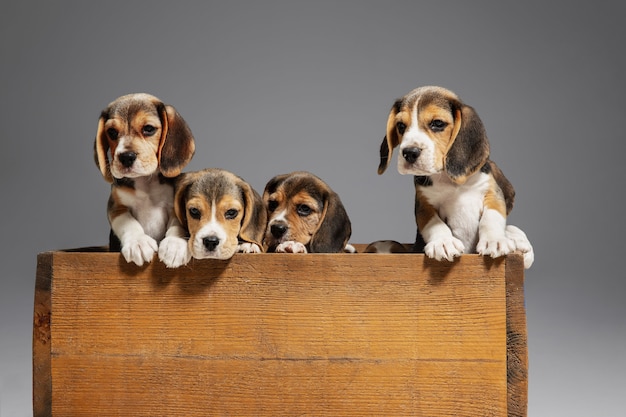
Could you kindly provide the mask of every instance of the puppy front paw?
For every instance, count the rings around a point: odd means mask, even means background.
[[[307,250],[304,244],[294,241],[287,241],[282,243],[277,246],[275,252],[278,253],[307,253]]]
[[[524,266],[526,270],[531,267],[534,261],[534,251],[532,246],[526,234],[522,230],[517,227],[509,224],[506,228],[506,236],[511,239],[512,239],[515,245],[515,249],[521,251],[523,255],[524,261]]]
[[[490,256],[493,258],[504,256],[514,251],[515,249],[515,245],[514,241],[506,236],[496,237],[481,237],[476,247],[477,253],[484,256]]]
[[[444,259],[451,262],[453,261],[455,257],[461,256],[465,249],[462,241],[452,236],[444,238],[437,239],[427,244],[424,249],[424,253],[429,257],[440,261]]]
[[[238,252],[243,253],[261,253],[262,251],[259,245],[252,243],[247,242],[243,242],[238,245]]]
[[[172,236],[163,239],[159,245],[158,254],[160,260],[169,268],[176,268],[187,264],[191,258],[191,254],[189,250],[187,240],[180,237]]]
[[[147,235],[143,234],[125,242],[122,247],[121,252],[127,262],[131,263],[132,262],[141,267],[146,262],[150,262],[153,258],[158,249],[158,245],[155,239]]]

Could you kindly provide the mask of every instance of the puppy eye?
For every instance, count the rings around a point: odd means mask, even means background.
[[[237,209],[230,209],[225,212],[225,218],[229,220],[234,219],[238,216],[239,212]]]
[[[156,129],[154,126],[150,125],[145,125],[142,130],[143,135],[146,136],[151,136],[155,134],[156,130]]]
[[[310,215],[312,210],[311,209],[310,207],[304,204],[301,204],[296,207],[297,214],[303,217],[305,217]]]
[[[275,211],[278,206],[278,202],[275,200],[272,200],[268,201],[268,210],[271,212]]]
[[[447,127],[448,123],[438,119],[434,120],[430,122],[430,127],[433,132],[440,132],[444,130]]]
[[[189,214],[192,218],[197,219],[197,220],[201,218],[201,214],[200,210],[194,207],[190,207],[188,211],[189,211]]]
[[[113,128],[109,128],[108,130],[107,128],[107,133],[110,139],[113,140],[117,140],[119,134],[117,130]]]
[[[396,125],[396,128],[399,134],[402,135],[403,135],[406,129],[406,125],[402,122],[398,122]]]

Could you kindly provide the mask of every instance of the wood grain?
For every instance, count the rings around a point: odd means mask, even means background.
[[[519,292],[509,287],[506,279],[515,281],[524,270],[513,267],[519,255],[494,260],[467,254],[453,263],[438,263],[418,254],[237,254],[229,261],[201,260],[171,271],[157,261],[141,268],[126,263],[117,253],[56,251],[39,255],[35,307],[35,317],[49,317],[49,341],[33,345],[34,365],[34,407],[36,416],[126,415],[141,416],[277,416],[281,415],[342,416],[504,416],[513,405],[507,382],[512,364],[516,366],[515,401],[525,405],[523,362],[511,363],[512,352],[525,352],[525,339],[507,352],[507,327],[524,313]],[[525,334],[525,323],[513,327]]]

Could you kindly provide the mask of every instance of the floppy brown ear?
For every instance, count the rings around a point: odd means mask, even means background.
[[[188,225],[187,221],[186,208],[187,195],[190,187],[197,175],[196,173],[187,173],[179,175],[176,179],[175,185],[174,206],[174,211],[176,216],[183,227],[183,228],[187,230]]]
[[[515,191],[513,186],[507,178],[506,178],[501,170],[493,161],[489,160],[487,163],[487,165],[491,171],[494,178],[497,184],[502,191],[506,205],[506,214],[509,215],[512,210],[514,205],[515,195]]]
[[[99,119],[97,131],[94,143],[94,157],[96,165],[100,170],[105,180],[110,183],[114,182],[110,167],[110,161],[108,157],[109,146],[107,137],[104,128],[104,124],[108,116],[103,112]]]
[[[457,108],[453,110],[455,114],[452,144],[447,153],[445,163],[445,169],[450,178],[455,182],[459,184],[464,184],[468,177],[478,171],[486,162],[489,156],[489,144],[485,129],[482,122],[473,108],[469,106],[460,104]],[[454,137],[454,132],[457,132]]]
[[[391,110],[388,117],[387,124],[386,134],[380,146],[380,161],[378,169],[378,175],[384,173],[392,157],[393,149],[399,145],[399,139],[395,124],[395,117],[398,111],[396,102]]]
[[[267,223],[267,213],[262,197],[247,183],[241,180],[240,187],[243,194],[245,206],[239,237],[246,242],[254,243],[263,249],[263,239]]]
[[[351,222],[339,197],[336,193],[330,192],[325,198],[320,224],[313,236],[309,244],[310,252],[315,253],[342,253],[351,235]]]
[[[189,162],[195,153],[195,142],[190,128],[182,117],[173,106],[161,104],[158,105],[162,126],[162,134],[159,146],[158,155],[159,165],[161,173],[166,177],[176,177]]]

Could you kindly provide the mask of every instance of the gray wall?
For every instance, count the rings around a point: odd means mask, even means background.
[[[517,189],[517,201],[510,222],[524,228],[535,246],[536,262],[526,275],[530,357],[529,416],[623,416],[626,363],[626,311],[623,260],[625,225],[622,212],[624,137],[626,9],[623,2],[596,1],[577,5],[569,1],[479,2],[385,1],[241,2],[15,2],[4,6],[0,19],[1,70],[0,121],[3,150],[0,154],[2,182],[0,316],[0,416],[28,416],[31,412],[31,326],[36,254],[47,250],[105,244],[108,228],[104,210],[109,190],[93,163],[92,148],[99,111],[117,96],[131,92],[147,91],[174,105],[190,125],[197,139],[197,152],[188,171],[211,166],[228,169],[244,177],[260,192],[271,176],[299,169],[310,170],[325,179],[341,196],[353,221],[353,243],[388,238],[409,242],[414,238],[412,179],[393,170],[377,176],[378,149],[392,101],[418,85],[435,84],[451,88],[479,111],[491,141],[493,157]]]

